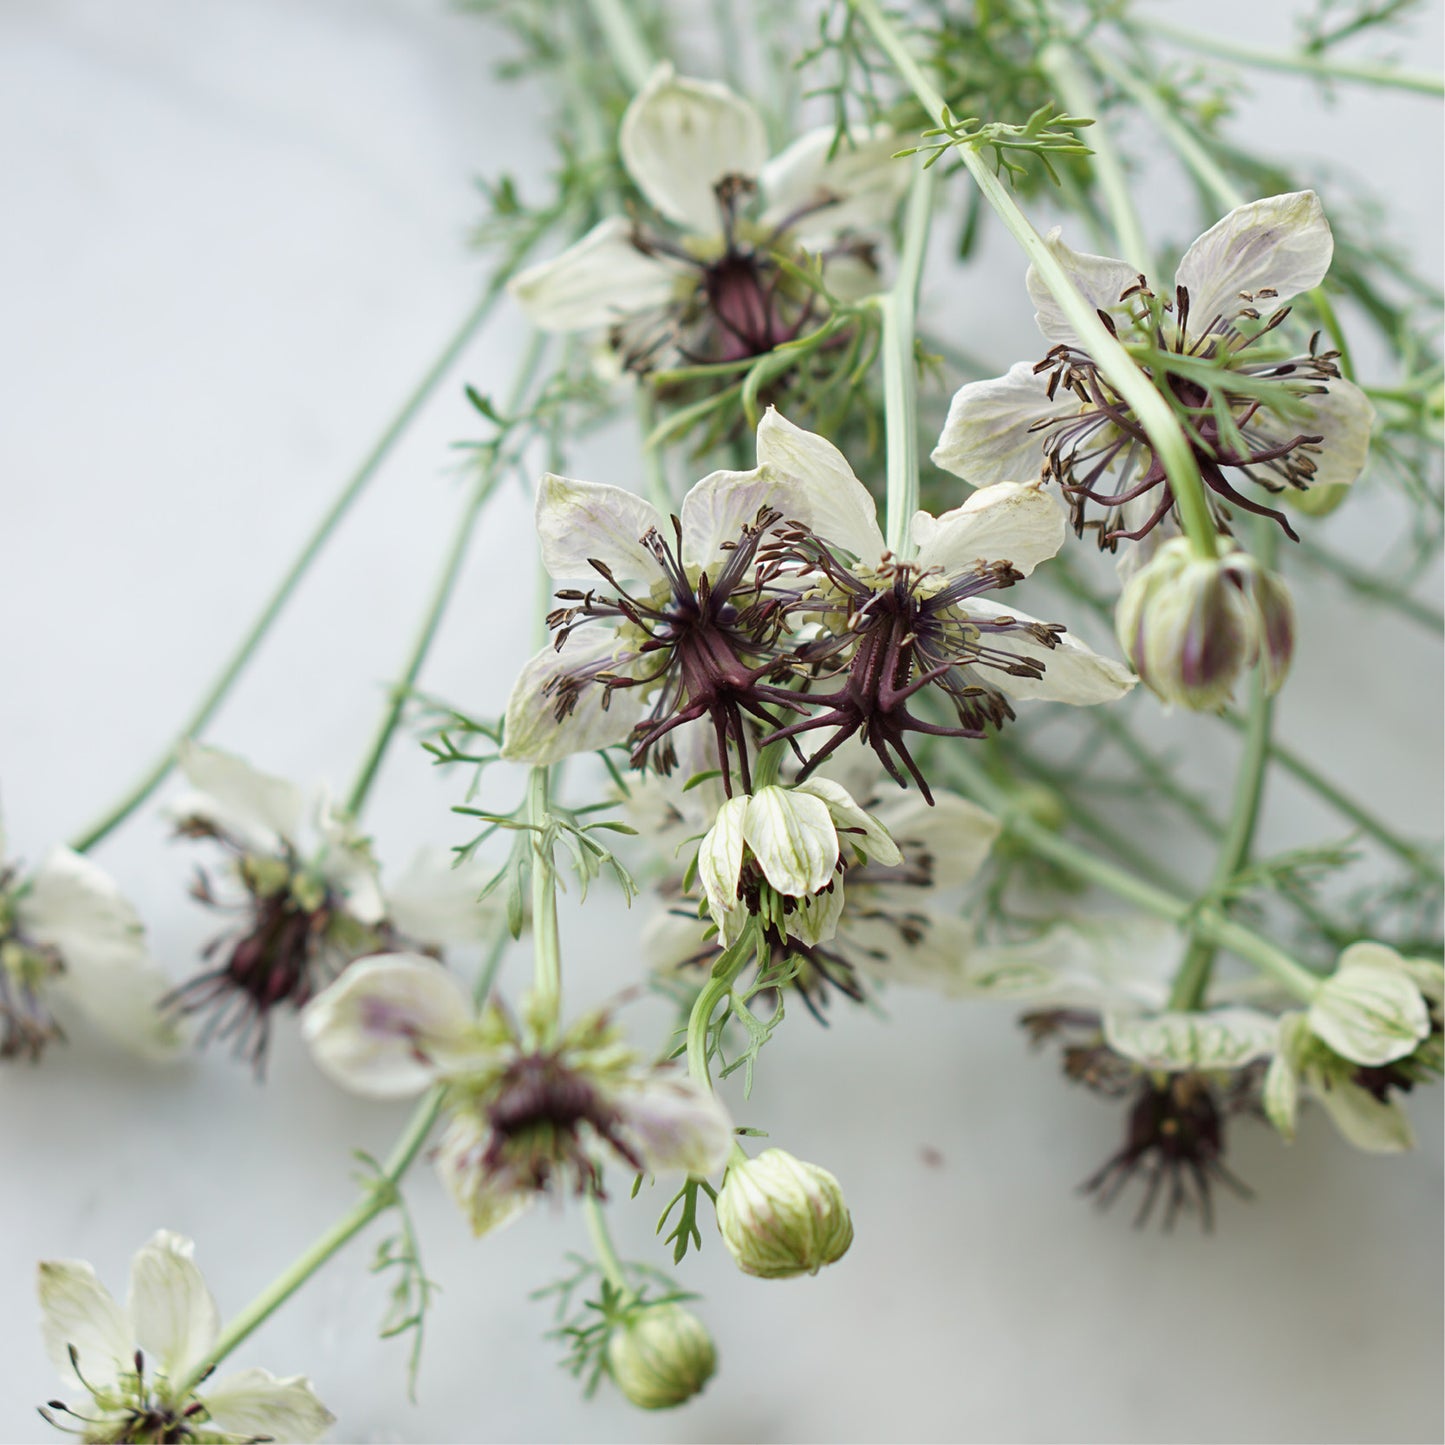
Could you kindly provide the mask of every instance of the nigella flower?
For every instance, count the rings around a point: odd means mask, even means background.
[[[1273,332],[1289,313],[1283,302],[1320,284],[1332,259],[1333,238],[1316,194],[1302,191],[1263,199],[1233,210],[1192,244],[1179,264],[1172,293],[1162,298],[1124,261],[1074,252],[1053,232],[1047,242],[1080,291],[1188,423],[1186,430],[1204,483],[1221,502],[1275,519],[1291,538],[1296,534],[1283,514],[1240,492],[1230,476],[1243,477],[1272,493],[1352,483],[1366,464],[1373,411],[1362,390],[1340,376],[1333,351],[1282,356]],[[979,487],[1037,472],[1057,480],[1070,503],[1075,530],[1097,525],[1101,546],[1113,549],[1121,538],[1140,539],[1174,513],[1173,491],[1143,429],[1083,347],[1045,283],[1031,266],[1026,279],[1040,328],[1053,347],[1039,365],[1017,364],[1003,378],[968,384],[955,395],[933,461]],[[1215,501],[1215,523],[1223,527],[1224,513]],[[1102,518],[1089,522],[1090,506],[1102,509]]]
[[[618,140],[624,166],[658,219],[647,222],[609,216],[563,254],[516,276],[509,288],[534,323],[545,330],[568,332],[612,327],[612,344],[627,367],[640,373],[671,364],[731,361],[761,355],[819,325],[821,296],[777,264],[780,257],[797,265],[818,256],[827,288],[840,295],[865,293],[876,275],[868,233],[883,228],[908,182],[907,168],[889,159],[896,142],[884,129],[855,128],[836,141],[832,127],[811,132],[769,161],[763,121],[753,107],[723,85],[678,77],[663,63],[626,110]]]
[[[749,472],[715,472],[698,482],[683,501],[679,515],[666,520],[646,500],[620,488],[547,475],[542,480],[535,512],[544,568],[556,579],[598,578],[605,585],[557,592],[561,606],[547,618],[556,640],[525,665],[508,701],[503,757],[535,764],[547,764],[571,753],[629,742],[635,767],[651,761],[666,772],[672,763],[668,735],[685,724],[706,718],[715,735],[719,768],[730,775],[729,748],[734,748],[745,790],[750,784],[745,716],[776,725],[764,702],[796,711],[799,705],[787,691],[764,681],[784,664],[777,641],[786,617],[785,600],[767,586],[754,565],[760,543],[779,521],[791,491],[789,479],[763,463],[772,412],[759,429],[759,468]]]
[[[334,1420],[303,1376],[278,1379],[255,1367],[213,1381],[208,1374],[192,1389],[182,1389],[185,1380],[212,1350],[221,1329],[217,1306],[194,1260],[192,1241],[162,1229],[132,1259],[127,1303],[122,1308],[98,1280],[92,1266],[82,1261],[54,1260],[39,1264],[38,1288],[46,1347],[58,1370],[89,1394],[84,1405],[52,1401],[40,1412],[49,1423],[91,1442],[193,1442],[316,1441]]]
[[[4,834],[0,827],[0,1059],[22,1057],[37,1060],[48,1043],[65,1036],[52,1008],[71,1008],[118,1043],[146,1057],[161,1059],[173,1056],[180,1042],[173,1021],[166,1019],[159,1006],[170,983],[149,955],[140,918],[106,873],[87,858],[63,846],[55,846],[31,874],[5,859]]]
[[[218,842],[230,857],[230,873],[239,893],[219,894],[204,871],[199,871],[193,893],[205,904],[237,915],[238,922],[208,945],[206,956],[217,964],[172,993],[169,1004],[180,1013],[210,1012],[200,1040],[232,1039],[237,1056],[250,1059],[259,1074],[264,1067],[272,1011],[281,1005],[298,1010],[354,959],[390,946],[400,934],[425,947],[482,936],[484,915],[474,902],[484,883],[476,867],[453,870],[436,854],[420,856],[390,896],[384,896],[369,843],[320,789],[310,797],[292,782],[257,771],[241,758],[212,747],[187,742],[180,752],[179,767],[195,790],[172,808],[181,835]]]
[[[446,1085],[447,1124],[436,1153],[437,1171],[478,1235],[506,1222],[553,1186],[601,1194],[601,1165],[610,1160],[638,1173],[675,1170],[704,1175],[725,1164],[733,1144],[732,1124],[712,1093],[669,1068],[643,1065],[603,1014],[588,1015],[557,1036],[527,1010],[519,1023],[493,1002],[478,1015],[464,987],[434,961],[417,955],[391,954],[362,960],[308,1006],[301,1024],[318,1066],[338,1083],[368,1097],[390,1099],[412,1096],[437,1083]]]
[[[1007,696],[1092,704],[1118,699],[1135,684],[1127,669],[1071,638],[1063,627],[1002,606],[984,594],[1012,585],[1059,551],[1066,533],[1061,508],[1039,485],[1003,484],[974,493],[963,505],[939,516],[916,512],[910,531],[915,553],[906,559],[889,552],[877,523],[875,503],[836,447],[774,415],[759,430],[759,460],[797,479],[787,502],[788,515],[802,523],[766,549],[766,561],[781,576],[790,566],[811,583],[806,601],[792,605],[822,618],[823,636],[797,653],[815,672],[803,702],[811,715],[775,730],[765,742],[831,729],[802,776],[855,734],[866,740],[891,776],[902,785],[901,763],[927,799],[931,792],[908,747],[907,733],[977,738],[1014,715]],[[942,691],[958,720],[955,727],[927,721],[910,710],[910,699],[930,685]]]

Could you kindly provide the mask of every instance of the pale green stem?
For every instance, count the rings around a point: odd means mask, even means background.
[[[713,1015],[719,1003],[729,996],[733,983],[753,956],[757,943],[757,922],[750,919],[739,939],[714,962],[710,977],[699,994],[690,1012],[686,1035],[686,1056],[689,1074],[697,1083],[710,1090],[712,1086],[708,1057],[708,1034]]]
[[[532,864],[531,885],[534,956],[534,992],[551,1031],[555,1031],[560,1016],[561,1002],[561,957],[557,908],[555,863],[548,829],[550,821],[549,805],[550,769],[540,766],[531,769],[528,798],[528,821],[531,827]]]
[[[606,1278],[624,1296],[624,1303],[635,1297],[635,1293],[628,1284],[622,1263],[617,1254],[607,1229],[603,1209],[595,1193],[588,1192],[584,1199],[584,1214],[595,1257]]]
[[[886,419],[887,501],[887,541],[889,549],[902,560],[913,554],[910,530],[918,499],[916,314],[918,296],[932,213],[935,185],[934,171],[919,169],[913,178],[906,210],[899,273],[891,290],[881,299],[883,319],[883,364]]]
[[[1098,118],[1099,111],[1098,98],[1091,83],[1067,47],[1055,41],[1046,47],[1041,57],[1041,64],[1055,86],[1067,112],[1072,115],[1094,117],[1096,123],[1088,132],[1094,171],[1107,205],[1120,253],[1139,274],[1153,276],[1152,260],[1148,243],[1135,205],[1121,156],[1108,129]]]
[[[179,744],[200,734],[230,692],[297,587],[343,519],[377,473],[385,459],[490,314],[502,291],[504,278],[494,281],[441,351],[359,467],[347,481],[237,647],[171,743],[121,800],[80,834],[70,845],[80,853],[95,846],[145,802],[173,769]]]
[[[638,422],[643,442],[641,449],[646,480],[645,494],[664,519],[674,511],[674,503],[668,478],[663,446],[647,446],[647,439],[651,437],[658,423],[657,410],[652,392],[647,387],[638,387],[636,403]]]
[[[589,0],[591,11],[601,31],[614,62],[628,88],[635,94],[645,86],[657,62],[624,0]]]
[[[1403,90],[1436,97],[1445,95],[1445,82],[1438,76],[1400,70],[1389,64],[1327,60],[1308,55],[1273,52],[1218,36],[1195,33],[1136,13],[1131,17],[1134,24],[1141,25],[1160,37],[1196,51],[1235,61],[1256,68],[1294,73],[1315,78],[1348,81]]]
[[[956,148],[980,192],[1024,251],[1070,323],[1082,349],[1088,353],[1112,388],[1134,414],[1166,472],[1182,524],[1196,554],[1209,560],[1218,555],[1218,541],[1193,451],[1172,409],[1101,321],[1049,247],[1019,209],[1010,192],[972,145],[963,144]],[[848,0],[853,10],[862,17],[928,114],[942,127],[947,107],[943,97],[929,81],[876,0]]]
[[[1380,578],[1361,568],[1321,544],[1311,535],[1305,535],[1299,548],[1309,562],[1335,575],[1351,590],[1399,613],[1435,633],[1445,635],[1445,614],[1421,599],[1383,584]]]

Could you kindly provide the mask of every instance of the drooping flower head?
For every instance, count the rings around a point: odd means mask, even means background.
[[[610,1159],[638,1172],[681,1170],[704,1175],[724,1163],[732,1146],[731,1122],[712,1094],[670,1069],[644,1066],[604,1015],[589,1015],[556,1038],[526,1011],[520,1023],[494,1002],[477,1014],[463,986],[435,961],[416,955],[390,954],[362,960],[313,1001],[303,1016],[303,1030],[319,1067],[337,1082],[361,1095],[388,1099],[412,1096],[439,1082],[447,1086],[447,1123],[435,1157],[442,1179],[478,1235],[505,1222],[551,1188],[601,1194],[601,1166]]]
[[[160,1005],[170,983],[149,955],[140,918],[106,873],[87,858],[62,845],[53,848],[33,873],[5,860],[4,835],[0,827],[0,1059],[25,1058],[36,1061],[49,1043],[65,1037],[54,1008],[72,1008],[118,1043],[148,1058],[171,1058],[180,1044],[174,1022],[163,1015]]]
[[[1171,293],[1159,297],[1125,261],[1074,252],[1053,232],[1047,244],[1081,292],[1179,414],[1222,529],[1225,504],[1270,517],[1296,536],[1285,515],[1237,489],[1238,477],[1273,493],[1352,483],[1364,468],[1373,412],[1362,390],[1340,377],[1334,352],[1282,355],[1276,334],[1291,298],[1320,284],[1330,265],[1334,241],[1316,194],[1300,191],[1239,206],[1194,242],[1181,260]],[[1003,378],[968,384],[956,394],[933,461],[978,486],[1037,472],[1057,481],[1069,502],[1076,532],[1097,525],[1100,545],[1113,550],[1121,538],[1138,540],[1173,516],[1174,496],[1162,465],[1130,407],[1114,391],[1032,266],[1026,279],[1040,328],[1053,347],[1038,365],[1019,363]]]
[[[805,265],[809,256],[822,260],[825,286],[836,293],[865,292],[875,273],[870,235],[885,225],[908,182],[907,167],[889,159],[897,144],[888,132],[858,126],[839,139],[831,127],[809,133],[769,161],[764,124],[753,107],[722,84],[678,77],[663,63],[626,110],[619,137],[621,160],[653,213],[648,219],[607,218],[562,255],[519,274],[509,288],[538,327],[565,332],[610,328],[611,345],[627,368],[640,373],[675,364],[724,362],[759,356],[819,325],[827,313],[822,297],[778,262]]]
[[[142,1442],[146,1445],[192,1442],[316,1441],[334,1420],[303,1376],[278,1379],[262,1369],[246,1369],[217,1380],[207,1374],[192,1388],[184,1384],[213,1348],[221,1328],[216,1304],[194,1260],[191,1240],[162,1229],[132,1259],[128,1298],[123,1308],[101,1284],[89,1263],[55,1259],[39,1264],[38,1288],[46,1347],[59,1372],[89,1395],[84,1403],[51,1402],[39,1412],[55,1427],[93,1442]]]

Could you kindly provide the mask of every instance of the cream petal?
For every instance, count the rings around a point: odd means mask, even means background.
[[[1035,374],[1031,363],[1016,363],[1003,377],[968,383],[954,394],[940,439],[930,458],[936,466],[980,488],[1005,482],[1036,479],[1042,474],[1043,440],[1037,425],[1048,418],[1066,418],[1079,412],[1078,400],[1069,395],[1049,400],[1046,379]]]
[[[219,1335],[220,1319],[218,1308],[194,1259],[194,1244],[190,1239],[162,1229],[132,1258],[127,1306],[137,1344],[172,1380],[186,1373],[206,1355]]]
[[[743,820],[743,836],[770,884],[780,893],[796,898],[819,892],[833,879],[839,858],[838,838],[828,807],[821,799],[794,789],[774,786],[763,788],[749,798]]]
[[[742,867],[744,844],[744,825],[750,801],[746,796],[725,800],[700,845],[697,858],[698,881],[708,902],[711,916],[716,923],[737,907],[737,886]]]
[[[1236,208],[1198,238],[1187,250],[1176,272],[1176,283],[1188,289],[1190,301],[1189,337],[1197,337],[1216,317],[1233,318],[1240,310],[1242,294],[1254,295],[1267,288],[1278,294],[1261,309],[1268,309],[1318,285],[1328,271],[1333,252],[1333,237],[1317,196],[1312,190],[1270,197]]]
[[[435,961],[416,954],[384,954],[364,958],[353,965],[302,1010],[301,1029],[318,1067],[333,1081],[357,1094],[382,1099],[412,1097],[429,1087],[447,1066],[460,1064],[475,1048],[471,997],[458,979]]]
[[[787,926],[788,935],[811,948],[834,939],[845,910],[845,891],[843,877],[836,877],[831,888],[799,900],[797,907],[788,915]]]
[[[1120,302],[1121,295],[1138,282],[1138,272],[1126,261],[1075,251],[1062,240],[1060,228],[1054,228],[1045,239],[1047,245],[1092,310],[1128,318],[1129,304]],[[1031,264],[1026,275],[1027,290],[1036,308],[1035,320],[1041,332],[1052,343],[1077,343],[1076,333],[1043,277]]]
[[[1380,1066],[1408,1056],[1431,1030],[1429,1010],[1413,979],[1396,967],[1372,961],[1358,962],[1358,953],[1346,961],[1344,955],[1337,970],[1322,982],[1308,1010],[1309,1028],[1343,1058],[1365,1066]]]
[[[725,176],[737,175],[756,180],[767,160],[767,142],[763,121],[754,108],[723,84],[677,77],[670,64],[660,64],[642,90],[626,108],[619,134],[619,147],[624,166],[652,206],[663,215],[688,230],[707,237],[722,232],[715,187]]]
[[[482,1158],[490,1138],[490,1129],[485,1121],[470,1113],[460,1113],[452,1117],[438,1144],[435,1155],[435,1168],[449,1194],[467,1219],[475,1235],[479,1237],[509,1223],[529,1207],[536,1197],[532,1190],[522,1189],[515,1178],[501,1171],[489,1172],[482,1168]]]
[[[849,961],[880,982],[929,989],[946,995],[965,991],[973,947],[973,929],[962,919],[938,912],[918,910],[916,896],[904,896],[907,890],[882,890],[860,886],[852,888],[853,907],[846,911],[839,928],[840,950]],[[886,891],[888,898],[874,897]],[[888,905],[896,903],[896,914]]]
[[[989,647],[1043,662],[1046,671],[1041,679],[1019,677],[989,669],[990,680],[1008,695],[1021,699],[1064,702],[1076,705],[1091,705],[1116,700],[1131,690],[1138,680],[1125,666],[1092,650],[1067,632],[1058,638],[1058,645],[1052,649],[1035,642],[1029,634],[1009,632],[988,635]],[[1039,621],[1025,613],[974,597],[966,603],[966,612],[973,617],[992,619],[1008,616],[1026,624]]]
[[[1158,1014],[1137,1014],[1109,1011],[1103,1017],[1105,1039],[1114,1050],[1147,1068],[1169,1071],[1206,1071],[1235,1069],[1272,1055],[1278,1035],[1278,1018],[1253,1009],[1237,1007],[1201,1012],[1170,1011]]]
[[[1282,1047],[1269,1062],[1262,1085],[1262,1106],[1268,1120],[1286,1143],[1294,1143],[1299,1101],[1299,1075],[1289,1055]]]
[[[920,510],[913,519],[912,530],[919,566],[939,566],[949,575],[971,570],[976,564],[1007,561],[1026,577],[1041,562],[1054,557],[1063,546],[1068,528],[1063,505],[1040,483],[1023,484],[1002,482],[977,491],[961,505],[935,518]]]
[[[680,262],[645,252],[634,241],[634,226],[623,217],[608,217],[559,255],[520,272],[506,287],[535,327],[548,332],[576,332],[605,327],[631,316],[669,305],[681,285],[696,277]]]
[[[309,1380],[301,1375],[278,1379],[263,1369],[252,1368],[232,1374],[205,1388],[204,1402],[213,1425],[238,1437],[299,1443],[317,1441],[336,1418],[318,1399]]]
[[[1314,459],[1317,469],[1310,489],[1351,484],[1362,474],[1368,460],[1375,410],[1363,390],[1348,380],[1342,378],[1328,382],[1325,396],[1311,399],[1311,415],[1306,419],[1288,424],[1298,432],[1322,436]]]
[[[793,792],[807,794],[819,798],[827,807],[839,836],[840,850],[845,844],[868,860],[885,867],[896,866],[902,862],[902,856],[896,843],[880,820],[858,805],[846,788],[826,777],[816,776],[794,785]]]
[[[651,917],[643,928],[640,939],[641,955],[650,971],[669,973],[692,962],[710,949],[708,938],[709,928],[708,922],[688,913],[689,904],[683,900],[669,903]]]
[[[317,795],[316,828],[323,845],[319,853],[316,866],[324,880],[346,900],[347,912],[360,923],[371,925],[379,923],[385,915],[385,903],[381,891],[377,865],[371,851],[370,840],[357,832],[354,820],[332,806],[329,798],[323,790]]]
[[[81,1378],[95,1389],[113,1385],[123,1373],[132,1371],[136,1340],[128,1317],[98,1279],[92,1266],[84,1261],[51,1260],[39,1262],[37,1277],[37,1291],[42,1314],[42,1330],[45,1347],[58,1372],[68,1379],[76,1377],[68,1352],[74,1348]]]
[[[611,570],[620,582],[660,577],[657,560],[640,539],[651,530],[664,530],[669,541],[672,535],[653,505],[634,493],[615,486],[575,480],[549,473],[541,479],[536,506],[536,524],[544,567],[556,580],[585,578],[595,583],[601,580],[591,562],[595,559]]]
[[[594,750],[625,742],[645,710],[640,688],[619,688],[609,694],[600,683],[583,687],[572,710],[558,722],[555,713],[556,699],[547,690],[559,679],[597,667],[629,675],[638,660],[631,654],[618,654],[621,644],[616,629],[601,624],[570,635],[560,652],[550,644],[525,664],[515,683],[506,708],[503,758],[538,765],[550,764],[572,754]]]
[[[681,1171],[698,1175],[710,1174],[726,1165],[734,1142],[733,1122],[714,1094],[687,1077],[657,1073],[614,1095],[612,1101],[621,1116],[622,1125],[649,1172]]]
[[[490,901],[478,901],[492,874],[491,867],[473,858],[459,860],[449,849],[427,847],[417,851],[408,867],[385,893],[387,916],[404,937],[419,943],[443,945],[482,941],[489,936],[495,924],[497,909]]]
[[[1312,1078],[1313,1095],[1322,1104],[1338,1132],[1354,1147],[1371,1153],[1394,1153],[1407,1152],[1415,1147],[1415,1137],[1408,1117],[1397,1100],[1382,1102],[1366,1090],[1340,1078],[1326,1080]]]
[[[925,853],[931,861],[931,887],[938,892],[961,886],[971,880],[983,866],[1002,829],[999,820],[979,806],[955,794],[939,790],[931,808],[913,793],[880,806],[877,816],[894,839],[906,863]]]
[[[177,760],[180,771],[201,796],[187,798],[171,810],[178,815],[197,816],[262,852],[279,851],[280,845],[297,839],[307,802],[304,791],[287,780],[261,772],[239,756],[188,739],[178,747]]]
[[[760,422],[757,437],[758,466],[772,468],[786,484],[775,503],[788,519],[802,522],[822,538],[849,551],[870,565],[882,557],[886,545],[878,525],[876,504],[834,444],[787,421],[775,408],[769,407]]]
[[[685,564],[706,569],[714,576],[731,553],[723,545],[738,542],[743,527],[753,524],[764,506],[782,506],[788,491],[770,471],[759,468],[747,472],[717,471],[703,478],[690,489],[681,506],[682,553]]]
[[[836,130],[831,125],[805,133],[761,169],[760,186],[765,208],[761,222],[769,228],[785,225],[805,212],[789,229],[801,245],[811,249],[822,248],[846,232],[875,231],[886,228],[910,182],[914,167],[906,160],[892,160],[901,143],[887,127],[854,126],[834,145]]]

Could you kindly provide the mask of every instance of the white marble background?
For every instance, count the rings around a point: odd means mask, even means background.
[[[30,858],[79,827],[162,743],[292,554],[299,538],[474,297],[482,272],[465,248],[476,173],[536,173],[547,157],[536,98],[495,84],[493,33],[435,0],[8,0],[0,7],[1,593],[5,626],[0,763],[13,851]],[[1421,1152],[1392,1162],[1354,1155],[1314,1116],[1288,1153],[1262,1128],[1237,1127],[1231,1160],[1261,1196],[1250,1206],[1223,1199],[1217,1234],[1132,1232],[1126,1212],[1100,1218],[1070,1191],[1115,1146],[1122,1120],[1027,1052],[1007,1016],[897,993],[890,1023],[838,1008],[827,1032],[800,1015],[766,1058],[751,1110],[786,1145],[833,1168],[846,1185],[859,1233],[848,1262],[810,1283],[764,1284],[739,1277],[716,1246],[683,1269],[721,1346],[722,1374],[697,1404],[664,1418],[639,1416],[606,1392],[588,1406],[556,1364],[544,1308],[526,1298],[583,1239],[576,1211],[538,1211],[503,1237],[475,1244],[424,1168],[409,1188],[431,1273],[446,1286],[432,1317],[418,1406],[404,1400],[401,1350],[372,1338],[384,1297],[357,1245],[239,1351],[236,1362],[310,1373],[348,1440],[1428,1440],[1441,1438],[1440,1095],[1414,1105]],[[86,1038],[0,1080],[5,1171],[0,1437],[38,1438],[34,1406],[56,1390],[35,1329],[32,1268],[39,1256],[84,1256],[119,1288],[130,1252],[160,1225],[191,1234],[224,1312],[234,1312],[348,1204],[350,1150],[385,1151],[403,1115],[356,1102],[321,1082],[285,1027],[264,1089],[221,1055],[150,1073]],[[458,382],[502,387],[523,327],[504,313],[398,451],[211,732],[276,772],[343,781],[370,731],[461,496],[451,444],[475,433]],[[1378,613],[1304,590],[1302,659],[1282,711],[1298,745],[1401,826],[1432,832],[1440,790],[1438,648]],[[1284,155],[1334,154],[1396,194],[1401,241],[1433,258],[1441,224],[1439,105],[1348,91],[1322,111],[1308,87],[1281,80],[1241,111]],[[482,710],[496,707],[528,646],[519,618],[532,596],[527,498],[514,487],[489,512],[426,684]],[[151,924],[158,956],[181,978],[213,922],[180,896],[190,860],[148,816],[100,850]],[[370,819],[393,865],[424,839],[455,840],[454,789],[407,745],[390,762]],[[1031,335],[1015,256],[997,244],[962,296],[933,297],[978,349],[1013,359],[1002,338]],[[578,998],[602,998],[635,968],[632,922],[611,905],[563,925]],[[1182,21],[1279,44],[1292,7],[1159,5]],[[1271,799],[1266,846],[1342,830],[1284,787]],[[1178,243],[1194,233],[1167,184],[1150,193],[1153,234]],[[619,1212],[625,1254],[654,1259],[651,1201]],[[633,467],[620,441],[577,459],[584,475],[626,481]],[[1366,510],[1351,509],[1331,526],[1337,544],[1371,548],[1383,534]],[[1440,15],[1429,5],[1408,60],[1426,67],[1439,55]]]

